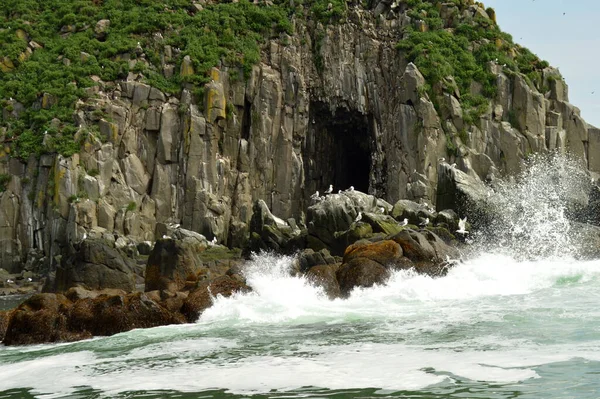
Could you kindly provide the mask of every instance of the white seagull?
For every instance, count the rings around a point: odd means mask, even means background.
[[[163,234],[162,239],[168,239],[170,238],[166,235],[164,235]]]
[[[331,194],[333,191],[333,185],[329,185],[329,187],[325,192],[325,194]]]
[[[27,278],[27,280],[28,282],[32,282],[33,281],[31,277]]]
[[[350,189],[349,187],[348,191],[353,192],[354,190],[354,186],[350,186]]]
[[[428,226],[430,222],[429,218],[425,218],[423,222],[419,225],[422,226]]]
[[[467,218],[466,217],[463,219],[459,218],[458,226],[459,228],[456,232],[463,235],[470,233],[466,230],[465,231]]]
[[[320,199],[319,198],[319,191],[317,191],[313,194],[312,194],[310,198],[314,200]]]
[[[217,244],[217,240],[216,236],[214,236],[210,243],[213,246]]]
[[[405,218],[404,219],[401,223],[400,225],[402,226],[406,226],[408,224],[408,220],[409,219]]]
[[[6,282],[10,284],[14,283],[14,281],[10,279],[7,279]]]
[[[362,212],[359,212],[355,220],[355,222],[359,222],[362,218]]]

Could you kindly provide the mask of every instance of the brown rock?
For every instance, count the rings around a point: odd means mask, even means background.
[[[342,264],[338,263],[336,264],[324,264],[311,267],[306,273],[306,278],[314,285],[322,288],[325,293],[331,300],[341,296],[340,286],[337,280],[337,272]]]
[[[203,311],[213,305],[212,296],[221,295],[225,297],[229,297],[236,292],[246,292],[250,291],[250,287],[229,276],[225,275],[214,280],[201,283],[196,290],[192,291],[185,301],[181,309],[181,313],[185,316],[188,322],[195,322]]]
[[[390,266],[400,257],[402,257],[403,253],[401,246],[397,242],[390,240],[386,240],[378,242],[366,244],[362,243],[356,243],[348,247],[347,248],[344,254],[343,263],[348,263],[353,259],[361,257],[369,259],[385,267]]]
[[[183,318],[170,312],[149,298],[143,293],[134,293],[127,295],[118,295],[112,296],[102,295],[94,299],[90,298],[81,300],[75,303],[69,316],[68,325],[71,330],[82,334],[97,335],[111,335],[137,328],[147,328],[170,324],[178,324],[184,322]]]
[[[10,316],[4,340],[4,345],[17,345],[32,344],[48,342],[71,341],[87,337],[70,333],[66,330],[67,320],[67,314],[72,304],[66,297],[60,294],[37,294],[28,299],[16,308]]]
[[[361,287],[366,288],[371,287],[376,284],[382,284],[386,282],[390,275],[390,271],[379,263],[367,258],[361,257],[356,257],[341,266],[337,273],[337,278],[342,296],[347,297],[355,287]]]
[[[2,342],[4,338],[6,331],[7,331],[8,323],[10,315],[10,311],[0,311],[0,342]]]

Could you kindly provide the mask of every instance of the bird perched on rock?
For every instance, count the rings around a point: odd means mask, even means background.
[[[210,241],[210,245],[213,246],[217,244],[217,240],[216,236]]]
[[[420,225],[421,226],[426,227],[424,226],[428,226],[430,222],[429,218],[425,218]]]
[[[400,225],[402,226],[406,226],[408,224],[408,220],[409,219],[405,218],[404,219],[401,223]]]
[[[355,220],[355,222],[359,222],[362,218],[362,212],[359,212]]]
[[[329,185],[329,187],[325,192],[325,194],[331,194],[333,191],[333,185]]]
[[[27,279],[28,282],[32,282],[34,280],[30,277],[28,278]]]
[[[354,190],[354,186],[350,186],[350,189],[349,187],[348,191],[353,192]]]
[[[7,283],[11,284],[14,283],[14,280],[10,279],[7,279],[6,282]]]
[[[459,218],[458,226],[459,228],[456,232],[463,235],[470,233],[464,229],[466,229],[466,223],[467,219],[466,217],[463,219]]]
[[[163,234],[162,239],[169,239],[170,237],[166,235],[164,235]]]
[[[313,194],[312,194],[310,198],[314,200],[316,200],[320,198],[319,195],[319,191],[317,191]]]

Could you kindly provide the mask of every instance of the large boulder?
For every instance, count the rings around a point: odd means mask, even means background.
[[[423,219],[429,218],[431,222],[437,217],[436,213],[430,208],[423,204],[419,204],[409,200],[400,200],[395,203],[392,212],[392,217],[401,222],[405,219],[408,219],[408,223],[414,225],[419,225]]]
[[[90,336],[73,334],[67,330],[67,316],[71,303],[64,295],[58,294],[37,294],[28,299],[11,312],[3,343],[6,345],[15,345],[34,344],[48,342],[70,341],[86,338]]]
[[[342,296],[348,296],[353,289],[357,287],[367,288],[377,284],[384,284],[390,276],[390,271],[403,264],[402,257],[403,255],[401,246],[396,242],[388,240],[372,243],[363,243],[359,242],[348,247],[345,252],[342,265],[337,272],[337,278],[339,283],[340,291]]]
[[[384,284],[388,279],[390,275],[390,271],[379,263],[367,258],[355,258],[341,266],[337,272],[337,277],[339,284],[341,295],[347,297],[354,288],[359,287],[367,288],[377,284]]]
[[[79,286],[96,290],[107,288],[114,288],[132,292],[135,288],[135,275],[136,263],[121,250],[114,247],[110,242],[100,239],[87,239],[71,248],[69,256],[63,257],[61,264],[56,271],[55,292],[63,292],[72,287]]]
[[[411,261],[408,263],[404,263],[405,268],[410,264],[417,272],[427,274],[431,276],[440,276],[445,274],[450,264],[449,260],[458,258],[459,254],[456,249],[448,245],[433,232],[426,230],[419,232],[409,229],[407,229],[389,238],[401,246],[404,257]]]
[[[196,233],[185,231],[185,236],[180,229],[178,233],[173,233],[180,239],[162,238],[157,240],[152,251],[149,256],[145,276],[145,291],[164,290],[174,291],[173,292],[182,290],[186,285],[187,281],[196,282],[198,273],[202,270],[203,263],[200,257],[200,253],[207,249],[208,245],[204,237]]]
[[[308,281],[310,281],[315,287],[320,287],[327,296],[332,300],[341,296],[340,286],[337,279],[337,273],[341,265],[340,263],[334,263],[332,264],[321,264],[313,266],[307,271],[305,275]]]
[[[289,254],[305,247],[306,233],[302,229],[298,227],[293,219],[286,221],[274,215],[263,200],[257,200],[253,207],[253,214],[250,223],[250,240],[248,246],[247,251],[258,252],[262,250],[272,250],[281,253],[285,253]]]
[[[249,287],[238,280],[233,278],[229,275],[225,275],[211,281],[207,281],[200,283],[196,289],[191,292],[185,300],[180,312],[185,316],[188,322],[196,322],[203,311],[213,305],[213,297],[220,295],[224,297],[229,297],[237,292],[246,292],[251,291]]]
[[[351,191],[348,190],[337,194],[332,194],[316,199],[308,209],[307,215],[309,242],[314,249],[328,248],[333,255],[342,255],[349,242],[344,233],[352,230],[363,224],[355,222],[359,213],[376,215],[387,211],[388,204],[373,196],[355,190]],[[374,215],[371,219],[374,225],[379,226]],[[373,233],[373,227],[368,223],[370,227],[369,233]]]
[[[485,221],[480,219],[485,217],[486,213],[485,208],[489,193],[488,189],[481,180],[471,176],[446,163],[440,163],[438,166],[438,180],[436,204],[436,208],[440,210],[452,209],[459,215],[469,215],[471,221],[478,221],[483,224]]]

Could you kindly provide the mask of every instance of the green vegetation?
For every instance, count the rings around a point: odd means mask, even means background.
[[[17,118],[4,119],[0,125],[8,129],[6,138],[14,140],[17,156],[23,158],[53,151],[69,156],[80,149],[73,139],[76,130],[73,120],[76,99],[86,100],[90,95],[84,89],[96,85],[91,76],[99,76],[104,82],[125,78],[130,70],[143,74],[148,83],[168,93],[177,93],[183,82],[202,85],[209,80],[208,71],[221,62],[231,66],[239,66],[247,75],[260,56],[259,44],[267,38],[276,37],[281,33],[292,33],[289,4],[281,0],[272,6],[255,5],[247,0],[231,3],[208,4],[199,12],[186,0],[103,0],[5,0],[0,3],[0,92],[5,101],[0,105],[8,111],[14,112],[13,102],[6,101],[11,97],[25,106]],[[161,63],[165,44],[173,48],[172,59],[168,60],[177,71],[171,79],[162,74]],[[184,56],[189,56],[193,64],[193,73],[182,77],[178,72]],[[98,21],[110,19],[110,25],[105,33],[96,34],[94,30]],[[334,18],[340,13],[337,6],[332,10],[319,11],[322,18]],[[54,138],[47,148],[42,146],[43,134],[46,130]]]
[[[7,174],[0,174],[0,193],[6,191],[8,185],[11,179],[11,175]]]
[[[415,63],[427,81],[426,90],[435,104],[437,95],[441,94],[440,88],[452,91],[447,78],[453,76],[461,95],[460,100],[464,113],[464,119],[467,124],[474,124],[483,113],[487,110],[489,99],[495,97],[497,89],[495,76],[490,70],[488,64],[492,61],[502,66],[509,73],[519,72],[525,74],[530,84],[541,89],[541,70],[549,65],[527,50],[513,43],[511,36],[501,31],[493,19],[487,19],[479,16],[470,21],[453,18],[454,26],[445,29],[439,11],[440,0],[406,0],[411,9],[408,14],[414,21],[423,20],[427,29],[418,29],[414,26],[405,30],[405,38],[398,43],[397,48],[406,53],[409,61]],[[481,89],[479,93],[472,93],[471,86],[473,82],[479,82]],[[453,0],[454,4],[461,8],[464,2],[460,0]]]
[[[310,20],[315,66],[319,72],[325,67],[321,49],[325,25],[344,22],[348,11],[347,0],[274,0],[272,5],[254,4],[248,0],[208,3],[197,9],[190,0],[3,0],[0,4],[0,106],[8,118],[0,120],[0,128],[7,130],[4,139],[12,144],[12,154],[23,159],[53,151],[68,157],[77,152],[88,134],[75,125],[73,114],[77,99],[87,100],[95,95],[90,88],[98,84],[98,78],[105,82],[123,79],[131,72],[139,73],[145,82],[169,94],[178,94],[183,84],[191,85],[194,95],[201,96],[211,68],[223,64],[237,71],[233,79],[247,78],[253,65],[260,60],[261,45],[268,39],[279,38],[284,45],[293,31],[293,20]],[[485,64],[493,60],[506,65],[505,70],[525,74],[530,84],[541,87],[540,69],[548,65],[529,51],[514,44],[510,35],[501,32],[493,19],[478,17],[467,23],[457,17],[450,29],[445,29],[440,14],[441,0],[403,0],[413,21],[421,20],[426,28],[408,27],[398,46],[426,77],[428,84],[425,90],[436,105],[440,88],[449,85],[446,78],[453,75],[461,95],[461,103],[467,123],[475,123],[487,107],[487,99],[496,95],[495,79]],[[108,117],[103,109],[87,110],[92,120]],[[443,0],[464,9],[466,0]],[[481,85],[480,93],[471,94],[473,80]],[[172,67],[173,75],[163,73],[165,63]],[[96,25],[103,20],[111,21],[109,25]],[[184,57],[189,57],[191,65],[183,64]]]
[[[137,210],[137,203],[134,201],[132,201],[127,205],[126,210],[126,211],[131,212],[133,212]]]

